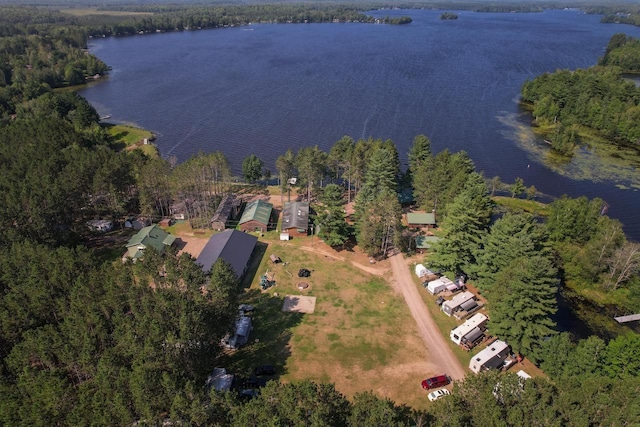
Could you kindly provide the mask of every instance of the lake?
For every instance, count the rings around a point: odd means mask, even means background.
[[[182,161],[200,151],[224,151],[237,174],[245,157],[254,152],[275,173],[275,159],[289,148],[316,145],[326,151],[344,135],[394,140],[404,161],[415,134],[425,134],[431,139],[434,153],[443,149],[467,151],[485,177],[500,176],[505,183],[521,176],[527,186],[533,185],[541,192],[554,198],[560,195],[602,197],[609,205],[608,215],[621,220],[629,237],[640,241],[640,194],[640,174],[635,163],[619,163],[617,159],[600,159],[597,148],[581,148],[570,162],[553,156],[544,142],[530,131],[530,117],[518,104],[520,87],[527,79],[561,68],[585,68],[595,64],[614,33],[622,32],[640,39],[640,27],[599,23],[600,16],[569,10],[524,14],[458,12],[458,21],[440,21],[441,11],[408,10],[371,12],[375,16],[409,15],[414,19],[410,25],[340,24],[308,24],[254,25],[232,28],[92,40],[90,50],[113,68],[109,78],[79,92],[95,106],[101,116],[111,115],[110,121],[132,123],[155,132],[161,155]]]

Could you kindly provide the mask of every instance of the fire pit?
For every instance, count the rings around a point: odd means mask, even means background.
[[[297,285],[298,289],[302,290],[306,290],[310,287],[309,283],[305,282],[299,282]]]

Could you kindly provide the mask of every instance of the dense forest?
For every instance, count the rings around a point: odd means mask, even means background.
[[[546,73],[524,84],[521,94],[522,100],[531,104],[536,124],[547,129],[552,146],[556,151],[569,156],[578,142],[579,125],[595,130],[615,144],[625,144],[637,147],[640,142],[640,89],[631,81],[624,78],[623,73],[640,73],[640,41],[621,34],[613,36],[599,65],[588,69],[568,70],[559,70],[553,73]]]
[[[418,411],[366,392],[347,399],[330,384],[269,382],[254,399],[244,400],[233,393],[215,393],[205,387],[206,378],[221,356],[220,340],[234,319],[241,294],[237,278],[226,263],[217,263],[208,278],[189,255],[147,253],[143,262],[122,264],[116,256],[94,248],[85,224],[88,219],[107,218],[120,223],[130,215],[166,216],[172,203],[183,202],[194,225],[210,217],[222,194],[232,189],[229,163],[221,153],[201,154],[177,166],[171,159],[151,159],[137,150],[125,152],[105,132],[93,107],[75,93],[54,91],[106,71],[107,65],[83,50],[90,31],[51,11],[13,9],[0,17],[2,119],[0,131],[0,425],[156,425],[164,421],[194,425],[312,425],[316,426],[441,425],[547,425],[634,425],[640,423],[640,337],[634,333],[606,341],[596,337],[575,342],[569,334],[558,334],[550,317],[557,309],[556,292],[563,283],[635,302],[640,288],[637,274],[640,263],[639,244],[627,241],[620,224],[603,214],[603,200],[561,198],[550,204],[548,217],[540,218],[518,211],[498,212],[490,191],[500,179],[484,179],[465,152],[432,152],[428,137],[417,135],[408,155],[410,169],[401,172],[398,149],[391,140],[340,138],[326,154],[316,146],[282,153],[275,166],[284,191],[290,177],[297,177],[298,192],[312,202],[323,240],[336,248],[355,242],[371,256],[384,256],[392,247],[411,251],[411,237],[400,221],[399,191],[412,190],[418,208],[437,210],[443,239],[425,261],[432,267],[468,276],[489,300],[492,333],[508,341],[514,350],[537,362],[548,376],[524,381],[512,374],[483,373],[456,383],[451,397],[437,402],[427,411]],[[266,174],[262,162],[248,153],[243,169],[247,181],[257,181]],[[512,196],[536,197],[520,180],[507,188]],[[347,222],[343,205],[355,202],[354,226]],[[616,91],[603,83],[601,92]],[[520,316],[517,329],[512,316]],[[612,47],[609,61],[617,58]]]

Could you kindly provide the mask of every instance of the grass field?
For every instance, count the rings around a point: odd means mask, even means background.
[[[269,240],[260,243],[258,250],[261,259],[249,274],[256,272],[245,296],[245,301],[257,307],[251,339],[259,341],[228,355],[223,362],[231,371],[248,373],[254,366],[267,363],[277,365],[281,381],[291,381],[303,379],[334,383],[339,391],[350,398],[356,393],[371,390],[379,395],[420,409],[428,405],[426,394],[420,387],[420,381],[430,375],[426,349],[418,334],[415,323],[402,299],[383,278],[360,270],[348,260],[350,254],[340,254],[345,260],[301,250],[299,246],[310,245],[310,238],[300,238],[287,242]],[[316,305],[314,314],[281,313],[283,298],[287,294],[316,296]],[[267,270],[275,276],[276,286],[265,292],[259,290],[259,279]],[[296,274],[301,267],[312,271],[310,278],[299,279]],[[270,254],[278,255],[285,263],[273,265],[269,259]],[[301,291],[296,286],[302,280],[312,285],[309,290]]]
[[[103,124],[103,126],[112,139],[112,143],[121,148],[128,151],[135,149],[139,149],[141,150],[150,157],[158,157],[159,155],[157,148],[154,144],[143,144],[142,142],[145,138],[150,140],[153,139],[153,133],[147,130],[131,126],[119,124]]]

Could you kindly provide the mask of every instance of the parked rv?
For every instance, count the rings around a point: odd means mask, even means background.
[[[444,302],[441,307],[442,311],[448,316],[452,316],[455,311],[459,311],[462,304],[471,300],[475,300],[475,295],[468,291],[464,292],[456,295],[450,300]]]
[[[500,340],[496,340],[474,356],[470,359],[469,367],[472,372],[477,373],[482,371],[501,367],[509,358],[511,351],[507,343]]]
[[[488,321],[488,317],[482,313],[478,313],[473,316],[467,320],[461,325],[451,330],[450,335],[451,340],[456,344],[460,345],[463,339],[476,329],[483,331],[486,327]]]

